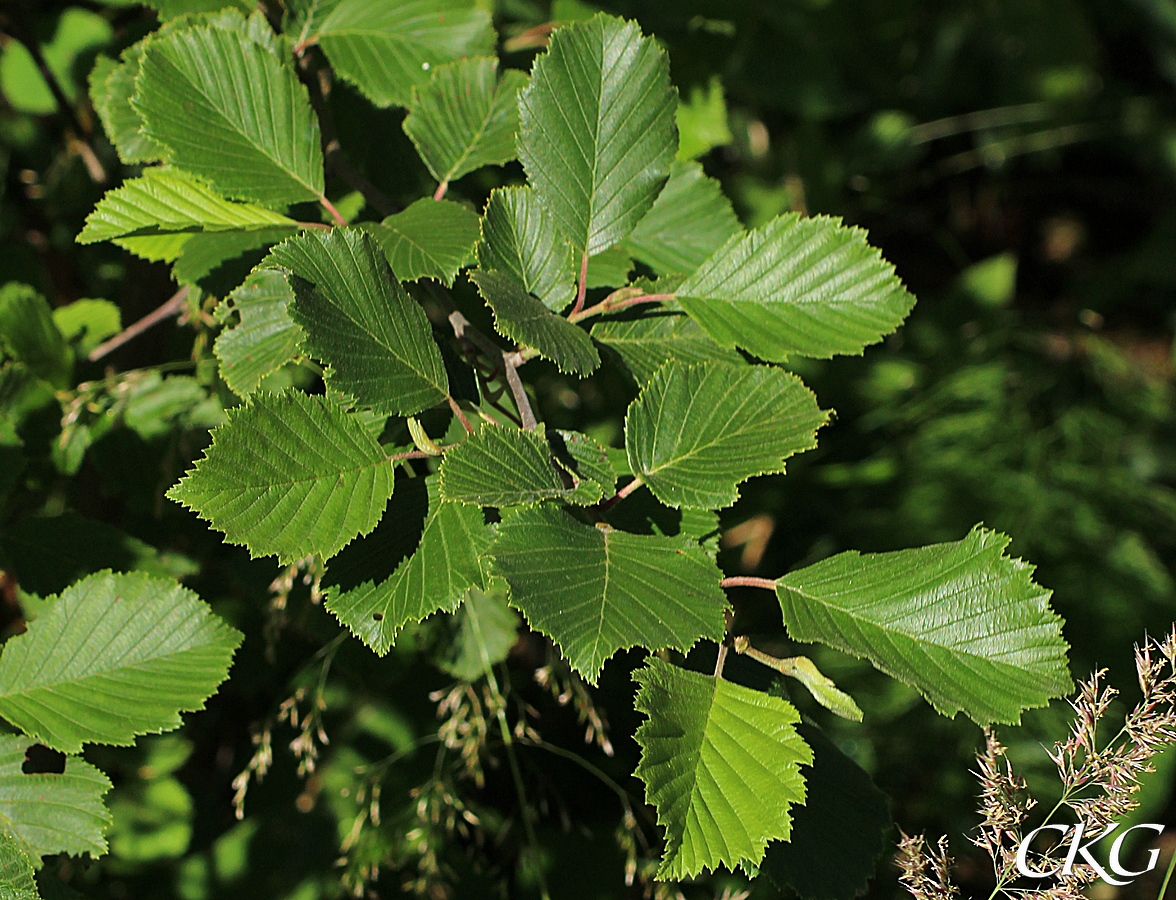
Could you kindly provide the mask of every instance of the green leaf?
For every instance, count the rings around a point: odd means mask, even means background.
[[[223,296],[239,286],[246,275],[269,247],[296,234],[295,228],[276,226],[245,231],[208,232],[186,235],[178,256],[172,265],[172,275],[177,282],[194,286],[215,296]],[[118,242],[125,246],[127,240],[142,240],[133,238]]]
[[[54,321],[51,308],[45,299],[30,286],[10,281],[0,289],[0,349],[19,362],[24,364],[30,372],[57,388],[68,387],[73,364],[73,352]]]
[[[608,456],[608,450],[588,435],[576,431],[556,430],[552,432],[552,442],[556,451],[556,460],[578,483],[576,491],[567,501],[579,505],[585,505],[596,502],[602,497],[611,497],[615,492],[617,474]]]
[[[484,269],[511,273],[519,279],[529,293],[539,297],[548,308],[558,313],[571,303],[576,294],[576,276],[570,244],[560,235],[553,215],[544,207],[531,187],[507,187],[492,191],[482,220],[482,242],[478,248],[479,265]]]
[[[40,900],[34,876],[33,864],[15,837],[9,834],[4,830],[0,830],[0,896],[6,900]]]
[[[147,168],[140,178],[133,179],[106,194],[87,218],[85,226],[76,241],[83,244],[141,235],[159,235],[175,232],[245,231],[283,226],[292,229],[298,227],[293,220],[260,206],[227,200],[187,173],[170,168]]]
[[[378,413],[412,415],[445,399],[449,387],[443,361],[424,310],[411,299],[394,276],[376,240],[362,229],[335,229],[327,233],[317,232],[289,240],[275,248],[261,265],[280,267],[291,273],[295,300],[291,311],[295,321],[305,329],[307,350],[330,366],[328,384]]]
[[[694,272],[731,238],[742,233],[742,228],[719,183],[705,175],[701,166],[693,162],[675,162],[671,169],[670,178],[649,211],[638,223],[623,245],[629,253],[659,274],[689,274]]]
[[[226,535],[227,542],[246,545],[253,557],[276,554],[283,566],[315,552],[329,559],[359,534],[368,534],[378,522],[393,488],[393,468],[382,448],[356,415],[348,413],[324,397],[287,392],[275,396],[257,392],[248,404],[228,412],[228,423],[213,430],[213,443],[189,473],[168,491],[168,496],[191,509]]]
[[[964,540],[889,553],[869,554],[848,551],[787,575],[777,581],[777,590],[788,632],[797,641],[818,641],[869,661],[882,671],[919,690],[938,712],[950,717],[961,710],[979,724],[1018,722],[1022,710],[1044,705],[1071,690],[1060,618],[1048,607],[1050,592],[1031,581],[1032,566],[1003,555],[1009,537],[977,527]]]
[[[479,559],[489,546],[491,534],[478,507],[443,501],[439,495],[434,479],[429,479],[429,514],[415,552],[403,559],[388,578],[377,582],[370,580],[346,590],[328,589],[327,608],[359,638],[382,657],[391,647],[400,631],[408,621],[419,621],[439,611],[453,611],[471,588],[480,587],[483,582]],[[394,504],[390,518],[397,516]]]
[[[626,417],[626,447],[632,472],[645,480],[653,494],[668,506],[712,509],[730,506],[738,497],[738,484],[754,475],[784,472],[784,461],[793,454],[816,446],[815,431],[827,421],[827,414],[818,407],[814,396],[795,375],[773,367],[710,363],[691,365],[670,361],[662,367],[632,403]]]
[[[222,331],[215,343],[214,350],[220,364],[220,372],[229,388],[243,398],[257,390],[263,378],[294,359],[304,335],[301,329],[290,317],[289,306],[294,296],[286,278],[280,271],[258,269],[228,297],[241,320],[233,327]]]
[[[526,291],[525,286],[511,274],[494,271],[478,270],[469,276],[477,285],[480,293],[494,313],[496,329],[513,342],[536,349],[541,356],[552,361],[564,373],[586,376],[599,366],[600,358],[587,332],[546,307],[541,300]]]
[[[501,507],[531,505],[547,499],[563,499],[572,493],[572,486],[566,483],[554,466],[543,428],[525,431],[509,426],[497,426],[486,424],[478,432],[447,451],[440,469],[440,488],[443,499],[483,506]]]
[[[577,262],[582,254],[593,255],[623,240],[648,210],[666,180],[676,150],[677,134],[674,119],[676,92],[670,84],[667,56],[654,39],[642,35],[638,25],[601,14],[589,20],[561,28],[552,35],[548,51],[535,61],[530,85],[521,92],[519,155],[529,181],[573,245]]]
[[[251,7],[249,0],[144,0],[145,4],[157,10],[161,20],[165,22],[183,16],[219,11],[227,7],[234,7],[241,10],[246,11]]]
[[[519,621],[517,613],[507,605],[508,591],[502,579],[494,578],[486,591],[472,586],[454,616],[452,639],[446,649],[436,657],[437,666],[452,677],[471,682],[481,677],[493,666],[507,658],[511,649],[517,643]]]
[[[402,126],[432,174],[440,184],[447,184],[486,165],[501,165],[515,158],[518,123],[517,93],[529,82],[526,73],[512,69],[505,70],[500,81],[497,76],[498,59],[477,56],[433,68],[429,81],[414,90],[412,106]]]
[[[678,160],[693,160],[717,147],[729,145],[733,139],[728,125],[726,104],[721,79],[717,76],[712,76],[705,89],[700,85],[692,86],[687,99],[679,103],[676,119],[680,137],[680,143],[677,155]]]
[[[258,52],[258,46],[246,33],[205,25],[171,30],[147,42],[132,104],[143,119],[145,134],[168,148],[170,162],[206,179],[224,195],[278,207],[323,196],[324,186],[319,127],[306,91],[291,67],[269,52]]]
[[[479,220],[476,214],[462,205],[449,201],[425,198],[416,201],[403,211],[385,218],[381,223],[363,225],[380,243],[396,277],[403,282],[428,277],[451,287],[458,271],[473,262],[475,247],[480,236]]]
[[[878,250],[867,243],[864,230],[842,226],[839,220],[822,216],[807,218],[788,213],[745,235],[733,237],[680,286],[676,294],[683,308],[721,345],[740,347],[768,361],[782,361],[792,354],[825,359],[838,354],[860,354],[864,348],[897,329],[915,302]]]
[[[876,787],[867,773],[837,748],[821,730],[807,723],[800,723],[796,730],[813,751],[813,763],[806,773],[807,803],[794,811],[792,832],[788,842],[774,841],[766,849],[761,870],[780,887],[788,886],[806,900],[851,900],[865,892],[878,860],[886,848],[886,838],[892,827],[887,796]]]
[[[510,515],[498,525],[498,536],[491,550],[493,570],[510,584],[513,605],[522,611],[530,626],[552,637],[573,667],[595,685],[605,661],[619,650],[635,646],[657,649],[672,647],[685,653],[701,638],[721,641],[725,630],[726,597],[719,585],[721,574],[711,559],[690,540],[624,533],[605,526],[585,526],[561,509],[542,507]]]
[[[107,852],[103,832],[111,820],[101,798],[111,787],[111,782],[101,771],[78,757],[67,757],[63,773],[25,774],[22,770],[26,752],[35,741],[25,736],[0,735],[0,823],[34,865],[39,865],[41,856],[65,852],[74,855],[88,854],[95,859]]]
[[[338,75],[355,86],[377,106],[408,106],[412,100],[412,88],[428,83],[431,69],[464,56],[490,55],[494,52],[495,35],[489,14],[470,0],[400,0],[394,3],[374,3],[369,0],[340,0],[320,22],[307,42],[317,39]]]
[[[133,95],[143,56],[143,47],[140,42],[125,50],[117,63],[109,57],[99,56],[90,75],[90,98],[107,136],[115,148],[122,162],[126,164],[158,162],[166,155],[166,148],[156,142],[142,131],[142,119],[129,100]]]
[[[70,587],[21,634],[7,641],[0,657],[0,716],[49,746],[67,753],[78,753],[85,742],[131,745],[136,735],[175,729],[181,725],[180,712],[200,710],[226,676],[241,635],[215,616],[198,596],[172,581],[137,573],[115,575],[105,572],[89,576]]]
[[[105,340],[121,331],[121,314],[118,306],[104,299],[80,299],[52,311],[53,321],[68,343],[75,345],[78,355],[86,355]]]
[[[616,245],[593,256],[589,260],[586,279],[587,288],[610,287],[620,287],[628,284],[630,273],[633,267],[633,260],[623,247]]]
[[[724,865],[728,868],[758,866],[770,840],[787,840],[791,832],[791,806],[805,803],[805,785],[799,766],[812,763],[812,752],[795,729],[800,715],[787,701],[718,678],[691,672],[653,657],[633,676],[640,686],[634,704],[647,718],[634,735],[643,752],[635,774],[646,784],[646,800],[657,808],[659,823],[666,828],[664,855],[656,876],[659,880],[678,881]]]
[[[697,322],[682,313],[669,310],[660,310],[655,313],[626,321],[615,320],[597,321],[591,329],[591,336],[601,343],[616,350],[640,387],[646,385],[662,365],[670,359],[685,363],[721,362],[739,365],[744,364],[743,357],[735,350],[721,346],[711,339]]]

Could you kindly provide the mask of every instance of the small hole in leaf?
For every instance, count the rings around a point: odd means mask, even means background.
[[[381,613],[377,612],[372,615],[373,620],[378,622],[383,620],[385,616]]]
[[[66,758],[65,754],[40,744],[33,744],[25,751],[25,758],[21,768],[24,774],[63,774],[65,770]]]

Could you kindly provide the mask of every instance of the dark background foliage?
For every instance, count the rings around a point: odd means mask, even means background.
[[[976,521],[1013,535],[1012,552],[1032,562],[1066,623],[1076,677],[1104,665],[1130,700],[1132,644],[1176,619],[1176,410],[1173,405],[1172,331],[1176,321],[1176,7],[1168,0],[635,0],[602,5],[637,20],[666,44],[683,98],[725,92],[730,140],[702,158],[750,226],[788,209],[834,214],[866,228],[920,301],[901,332],[861,357],[804,363],[801,373],[836,416],[817,449],[792,461],[788,475],[755,480],[723,518],[726,571],[774,576],[843,549],[887,550],[962,537]],[[88,754],[114,777],[112,855],[96,864],[62,860],[48,864],[50,888],[97,898],[314,898],[340,895],[341,880],[388,897],[435,865],[452,873],[455,896],[530,895],[541,867],[556,897],[640,896],[624,884],[625,856],[614,839],[619,802],[580,762],[532,749],[520,758],[542,852],[530,853],[505,759],[491,751],[483,784],[437,782],[433,745],[416,746],[437,729],[435,691],[452,681],[428,661],[429,627],[382,660],[345,638],[299,578],[278,604],[274,564],[229,547],[163,495],[203,445],[229,396],[204,362],[215,323],[195,321],[165,323],[78,374],[81,380],[160,365],[179,377],[131,379],[119,408],[89,412],[96,424],[76,475],[61,461],[71,438],[52,402],[33,418],[20,458],[0,446],[0,546],[7,628],[19,617],[17,589],[43,596],[102,566],[143,567],[180,576],[248,635],[228,684],[179,734]],[[72,241],[98,197],[124,174],[86,103],[85,78],[97,53],[114,54],[156,25],[153,12],[130,4],[9,2],[0,10],[0,280],[31,283],[57,306],[88,296],[116,301],[129,324],[173,292],[166,266],[144,263],[109,245],[79,247]],[[968,860],[978,728],[937,716],[910,690],[830,650],[816,659],[865,709],[864,724],[845,723],[794,697],[889,796],[895,821],[905,829],[951,834],[966,890],[987,894],[984,866]],[[504,672],[544,739],[600,769],[639,799],[628,672],[636,660],[623,656],[608,666],[594,702],[608,717],[615,758],[582,741],[584,727],[532,675],[549,657],[539,638],[521,637]],[[429,192],[432,184],[400,129],[401,111],[376,112],[340,84],[330,99],[342,143],[375,183],[402,204]],[[634,388],[613,373],[578,383],[548,369],[536,383],[542,418],[554,424],[615,436]],[[506,65],[527,68],[541,23],[583,15],[582,3],[501,0],[494,7]],[[1036,788],[1051,790],[1043,744],[1059,737],[1069,710],[1061,702],[1000,733]],[[234,819],[232,780],[247,764],[267,723],[272,726],[273,770],[248,792],[245,819]],[[319,698],[325,735],[315,772],[302,774],[288,745]],[[1143,820],[1176,824],[1169,754],[1143,792]],[[753,592],[737,596],[737,628],[781,640],[778,610]],[[455,789],[471,812],[461,828],[417,815],[435,792]],[[370,798],[372,763],[400,753],[383,771],[380,824],[351,831]],[[24,45],[41,45],[70,104],[62,109],[36,73]],[[511,167],[462,186],[477,206]],[[701,898],[744,881],[724,874],[683,890]],[[898,889],[885,858],[871,891],[888,896]],[[296,698],[299,727],[278,720],[289,697]],[[771,881],[759,879],[753,896],[775,896]],[[657,833],[638,808],[639,827],[649,839]]]

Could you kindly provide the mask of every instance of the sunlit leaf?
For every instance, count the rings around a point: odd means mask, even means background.
[[[646,800],[657,808],[658,821],[665,829],[665,851],[656,877],[672,881],[695,876],[722,865],[732,870],[741,865],[758,866],[770,840],[787,840],[791,833],[792,805],[805,803],[805,783],[799,766],[812,763],[812,752],[795,730],[800,714],[786,701],[718,678],[691,672],[651,656],[645,667],[633,673],[640,686],[634,706],[648,717],[634,735],[643,752],[635,774],[646,783]]]
[[[493,569],[511,585],[511,604],[522,611],[530,626],[552,637],[572,666],[595,684],[605,661],[620,649],[636,646],[657,649],[672,647],[686,653],[701,637],[721,641],[725,628],[723,612],[727,600],[719,585],[721,574],[711,559],[689,540],[634,534],[582,524],[563,510],[543,506],[506,517],[498,526],[498,536],[491,550]]]
[[[678,144],[674,116],[676,93],[670,83],[667,56],[654,39],[643,36],[638,25],[602,14],[555,31],[547,52],[536,60],[530,85],[520,93],[520,121],[519,156],[532,186],[572,243],[576,258],[601,252],[626,237],[652,204],[666,180]]]
[[[880,554],[842,553],[784,576],[776,583],[785,623],[794,640],[822,642],[855,656],[868,658],[877,668],[918,689],[939,712],[950,717],[961,710],[979,724],[1018,722],[1023,710],[1044,705],[1072,689],[1058,617],[1048,606],[1049,591],[1031,581],[1032,566],[1002,554],[1010,539],[978,527],[961,541]]]
[[[24,633],[7,641],[0,656],[0,715],[50,747],[66,752],[79,752],[84,742],[131,744],[136,735],[174,729],[180,725],[179,712],[199,710],[226,676],[241,635],[216,617],[195,594],[172,581],[138,573],[120,574],[101,573],[83,579],[66,590]]]
[[[275,395],[256,393],[249,404],[228,412],[228,422],[213,431],[213,443],[186,476],[167,493],[224,532],[227,542],[246,545],[254,557],[276,554],[284,565],[315,552],[329,559],[359,534],[369,533],[378,522],[393,488],[393,470],[386,453],[355,415],[347,413],[326,398],[291,391]]]

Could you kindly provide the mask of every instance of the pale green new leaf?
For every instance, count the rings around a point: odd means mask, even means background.
[[[867,243],[863,229],[842,226],[837,219],[821,216],[806,218],[790,212],[745,235],[732,237],[677,289],[680,305],[721,345],[738,346],[768,361],[782,361],[793,354],[824,359],[839,354],[856,354],[898,328],[915,302],[879,251]]]
[[[591,330],[591,337],[616,351],[640,386],[647,384],[662,365],[670,359],[685,363],[721,362],[739,365],[745,362],[737,350],[721,346],[711,339],[698,323],[680,311],[660,311],[627,321],[613,320],[596,321]]]
[[[0,897],[4,900],[40,900],[34,876],[33,863],[15,837],[0,827]]]
[[[114,574],[104,572],[86,577],[68,588],[22,634],[8,640],[0,657],[0,715],[49,747],[76,754],[86,742],[129,745],[137,735],[171,730],[180,726],[179,712],[199,710],[226,676],[241,635],[215,616],[196,594],[170,580],[140,573]]]
[[[795,375],[773,367],[710,363],[691,365],[668,361],[647,384],[630,407],[626,417],[626,447],[632,472],[642,478],[656,497],[668,506],[713,509],[729,506],[738,498],[738,484],[754,475],[783,472],[788,456],[816,446],[815,431],[827,421],[827,413],[819,408],[813,394]]]
[[[667,56],[653,38],[643,36],[638,25],[602,14],[559,29],[552,36],[548,51],[534,62],[531,84],[520,93],[520,127],[519,154],[530,183],[572,243],[576,259],[603,251],[625,238],[650,207],[665,182],[678,145],[674,115],[677,95],[670,82]]]
[[[726,598],[719,585],[721,574],[712,560],[689,539],[634,534],[582,524],[566,512],[549,506],[511,514],[498,525],[498,537],[491,549],[492,567],[510,584],[512,605],[521,610],[532,627],[550,636],[558,644],[569,663],[595,685],[605,661],[621,649],[640,645],[652,650],[671,647],[685,653],[701,638],[719,641],[724,635]]]
[[[410,298],[392,272],[378,242],[362,229],[335,229],[328,233],[316,232],[288,240],[273,250],[261,265],[280,267],[291,273],[295,299],[291,313],[307,334],[306,345],[311,354],[329,365],[328,384],[378,413],[412,415],[443,401],[449,389],[443,361],[424,310]]]
[[[805,784],[799,766],[812,764],[812,752],[795,729],[800,717],[795,708],[783,700],[718,678],[688,671],[653,657],[633,676],[640,686],[634,706],[648,717],[634,735],[643,752],[635,773],[646,785],[646,801],[656,807],[659,823],[666,829],[664,854],[656,878],[675,882],[724,865],[729,869],[758,866],[770,840],[787,840],[791,832],[791,806],[805,803]]]
[[[0,735],[0,829],[15,838],[18,846],[35,866],[40,866],[41,856],[63,853],[79,856],[85,853],[96,859],[106,852],[107,846],[103,835],[110,822],[110,816],[101,798],[111,789],[111,781],[99,770],[79,757],[67,756],[63,773],[25,774],[22,770],[26,752],[35,741],[22,735]]]
[[[241,321],[233,327],[222,331],[215,342],[214,350],[220,364],[221,376],[232,391],[242,397],[247,397],[257,389],[263,378],[294,359],[304,335],[301,328],[291,319],[288,308],[293,299],[293,294],[286,277],[280,271],[260,269],[250,274],[246,281],[228,296]]]
[[[718,182],[708,177],[697,162],[680,162],[673,163],[668,181],[647,214],[640,220],[623,245],[628,252],[659,274],[689,274],[695,271],[732,237],[741,233],[742,229],[729,201]]]
[[[381,657],[392,647],[399,632],[409,620],[419,621],[439,611],[454,611],[469,589],[483,586],[483,581],[479,559],[489,546],[491,535],[479,507],[441,500],[432,477],[429,484],[429,511],[417,549],[400,563],[390,577],[378,582],[370,580],[346,590],[328,589],[327,609]]]
[[[529,293],[539,297],[548,308],[558,313],[571,303],[576,294],[576,272],[573,264],[571,246],[559,233],[554,217],[540,202],[534,190],[529,187],[508,187],[492,191],[482,219],[482,241],[478,248],[478,260],[482,269],[508,272],[516,276]]]
[[[142,177],[127,181],[121,187],[107,192],[87,218],[85,226],[77,238],[78,243],[84,244],[135,236],[201,232],[246,231],[284,226],[294,229],[297,223],[283,215],[257,205],[227,200],[189,174],[175,169],[153,167],[144,170]]]
[[[91,100],[107,136],[115,147],[120,159],[126,164],[155,162],[163,159],[167,150],[142,131],[142,119],[131,103],[143,55],[143,46],[138,42],[123,52],[118,63],[104,56],[98,58],[90,76],[90,92]]]
[[[537,350],[541,356],[552,361],[564,373],[586,376],[599,367],[600,357],[587,332],[546,307],[541,300],[527,292],[523,284],[510,274],[496,271],[477,270],[470,276],[494,314],[496,329],[513,342]]]
[[[476,57],[457,61],[433,68],[430,80],[414,90],[412,106],[402,126],[432,174],[443,185],[487,165],[501,165],[515,158],[518,123],[517,92],[528,83],[526,73],[508,68],[498,80],[498,60],[491,57]]]
[[[228,411],[228,422],[213,431],[213,443],[189,473],[167,493],[169,497],[192,509],[226,535],[227,542],[246,545],[253,557],[276,554],[283,566],[315,552],[328,559],[359,534],[368,534],[378,523],[393,487],[393,467],[386,454],[357,415],[348,413],[323,396],[309,396],[293,391],[275,395],[256,393],[248,405]]]
[[[475,247],[480,236],[480,224],[477,214],[456,202],[425,198],[416,201],[403,211],[387,217],[381,223],[362,225],[380,242],[395,276],[403,282],[428,277],[451,287],[458,270],[473,262]]]
[[[915,688],[941,713],[950,717],[961,710],[979,724],[1018,723],[1022,710],[1043,706],[1071,689],[1060,619],[1048,606],[1049,591],[1031,581],[1032,566],[1002,554],[1010,538],[978,527],[961,541],[880,554],[843,553],[784,576],[776,584],[786,626],[793,640],[824,643],[872,663],[882,671]]]
[[[206,25],[171,30],[147,42],[132,104],[143,120],[145,133],[169,150],[167,158],[176,165],[202,177],[227,196],[279,207],[300,201],[317,199],[323,194],[324,182],[319,127],[306,91],[292,67],[268,52],[258,52],[258,44],[245,33]]]
[[[317,40],[339,76],[353,84],[377,106],[408,106],[412,100],[412,89],[428,82],[431,69],[462,57],[493,54],[495,40],[490,15],[471,0],[398,0],[394,2],[373,2],[369,0],[339,0],[303,40]]]
[[[564,480],[556,469],[542,428],[526,431],[508,426],[495,426],[487,424],[478,432],[446,452],[440,470],[441,496],[447,500],[493,507],[529,505],[550,499],[566,499],[572,492],[571,477]]]

